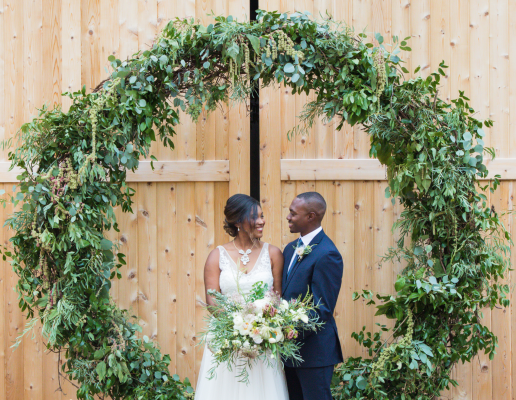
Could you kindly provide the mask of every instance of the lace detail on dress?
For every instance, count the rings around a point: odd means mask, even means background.
[[[258,258],[252,270],[247,274],[238,270],[236,264],[230,257],[226,249],[222,246],[218,246],[220,255],[219,262],[219,267],[221,271],[219,282],[222,294],[229,294],[236,293],[247,294],[252,288],[254,284],[261,281],[266,283],[270,289],[273,284],[272,268],[268,248],[268,243],[265,243]]]

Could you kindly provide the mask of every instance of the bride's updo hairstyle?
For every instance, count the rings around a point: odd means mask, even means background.
[[[238,233],[238,229],[236,224],[243,224],[244,222],[248,222],[253,230],[255,225],[255,222],[258,217],[258,208],[260,204],[256,199],[244,194],[235,194],[228,199],[224,209],[225,220],[224,223],[224,230],[232,237],[236,237]]]

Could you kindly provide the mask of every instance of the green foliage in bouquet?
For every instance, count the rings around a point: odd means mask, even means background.
[[[43,108],[37,118],[21,127],[9,156],[13,167],[20,167],[18,193],[9,199],[19,208],[6,222],[13,229],[12,250],[5,252],[18,276],[19,305],[28,316],[27,332],[40,320],[49,350],[66,352],[67,361],[62,371],[77,382],[79,399],[93,399],[96,394],[117,399],[180,399],[192,396],[190,383],[169,375],[169,357],[163,356],[156,344],[138,336],[140,328],[126,311],[118,309],[109,296],[110,280],[118,277],[125,258],[103,234],[112,227],[118,230],[113,208],[131,211],[133,191],[125,183],[127,170],[137,170],[140,157],[148,155],[151,142],[157,139],[173,149],[174,127],[179,124],[179,109],[196,119],[204,108],[212,112],[220,102],[245,101],[259,79],[263,87],[282,82],[295,94],[315,92],[314,100],[307,104],[293,133],[310,127],[317,117],[340,120],[340,125],[363,123],[371,136],[371,154],[388,166],[390,192],[386,194],[399,198],[405,209],[398,224],[402,239],[386,256],[387,260],[404,261],[407,265],[396,283],[397,296],[378,295],[378,312],[397,321],[389,339],[382,340],[379,333],[362,332],[353,334],[368,350],[371,358],[350,358],[336,370],[334,398],[386,399],[431,398],[451,383],[450,372],[454,364],[471,360],[479,351],[495,354],[496,338],[480,320],[480,308],[507,304],[508,287],[502,282],[508,267],[509,236],[496,210],[490,209],[485,196],[476,189],[479,179],[488,175],[483,161],[484,149],[482,126],[491,126],[491,121],[477,122],[463,92],[449,105],[438,98],[438,85],[444,66],[426,79],[404,80],[399,50],[410,50],[405,41],[394,40],[389,52],[377,34],[378,48],[365,40],[366,36],[328,18],[317,23],[303,13],[287,14],[259,11],[258,21],[238,22],[231,17],[215,17],[216,23],[204,27],[191,20],[171,20],[150,48],[124,61],[109,57],[114,72],[92,92],[66,93],[74,102],[68,111]],[[373,294],[364,291],[365,296],[373,303]],[[491,191],[499,184],[495,178]]]

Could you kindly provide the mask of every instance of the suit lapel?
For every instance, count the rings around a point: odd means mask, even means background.
[[[285,293],[286,289],[291,281],[292,281],[293,277],[301,264],[308,258],[310,257],[312,253],[310,253],[306,255],[298,262],[294,261],[295,264],[292,267],[292,269],[288,275],[286,279],[286,281],[283,285],[282,292]],[[322,229],[314,238],[310,243],[310,246],[318,245],[321,241],[325,235],[324,231]],[[289,260],[293,257],[291,252]],[[285,267],[284,270],[284,276],[286,276],[285,271]],[[287,268],[288,270],[288,266],[287,264]]]
[[[294,250],[294,246],[297,241],[297,240],[288,244],[284,252],[284,266],[283,271],[282,278],[283,286],[287,280],[287,276],[288,268],[290,264]]]

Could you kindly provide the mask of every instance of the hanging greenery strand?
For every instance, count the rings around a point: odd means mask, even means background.
[[[28,314],[27,333],[41,320],[48,349],[67,354],[62,373],[78,384],[77,398],[93,400],[97,394],[115,399],[185,399],[194,396],[189,380],[169,373],[170,356],[161,354],[158,344],[140,336],[141,328],[127,311],[119,309],[109,295],[111,279],[119,278],[126,257],[102,234],[109,229],[118,230],[114,207],[131,212],[133,191],[125,182],[128,170],[137,170],[140,158],[148,156],[151,143],[157,139],[172,149],[180,109],[196,119],[204,109],[212,112],[220,102],[246,101],[258,80],[264,88],[281,82],[296,94],[314,92],[313,100],[305,105],[294,134],[313,125],[315,119],[337,120],[339,131],[345,123],[362,124],[372,140],[370,154],[386,166],[389,186],[385,194],[404,209],[396,226],[399,239],[396,246],[388,251],[382,262],[405,263],[395,283],[396,296],[364,290],[353,298],[366,300],[380,314],[394,321],[392,330],[382,325],[377,332],[357,331],[352,336],[365,348],[370,357],[351,357],[335,369],[333,390],[334,399],[432,399],[452,384],[451,369],[458,361],[469,362],[480,350],[494,357],[497,338],[479,318],[482,307],[508,306],[508,286],[503,282],[509,266],[510,236],[501,221],[501,215],[489,207],[484,191],[494,191],[500,182],[496,178],[482,187],[479,180],[488,177],[483,155],[494,157],[494,150],[484,147],[484,127],[491,127],[492,121],[478,121],[463,91],[449,104],[438,98],[438,89],[446,64],[425,78],[402,79],[408,72],[398,56],[400,50],[411,51],[405,40],[393,39],[392,47],[385,48],[382,35],[376,35],[377,47],[345,25],[329,19],[314,21],[305,13],[286,14],[258,11],[258,21],[238,22],[231,17],[215,17],[215,23],[204,27],[191,20],[177,19],[168,23],[150,48],[124,61],[109,57],[113,72],[90,94],[83,90],[65,94],[73,100],[69,110],[43,108],[37,118],[21,127],[9,156],[13,166],[21,169],[17,194],[10,197],[13,204],[24,203],[6,222],[14,232],[11,242],[14,251],[4,251],[18,277],[19,306]]]

